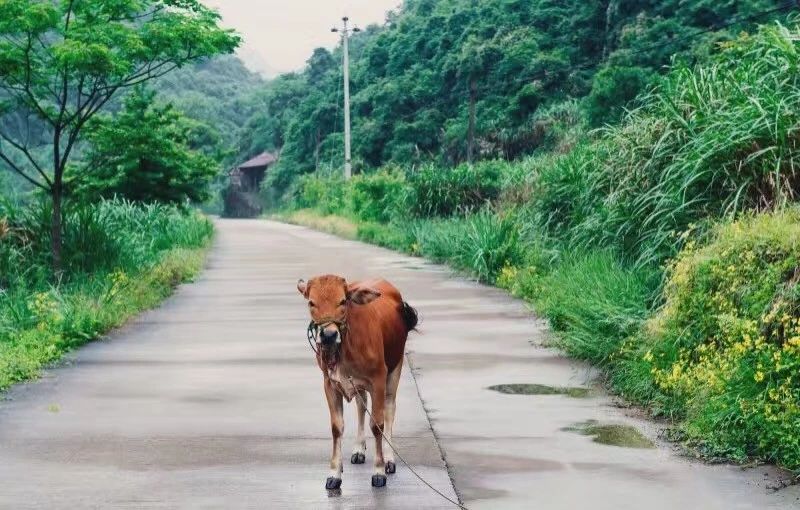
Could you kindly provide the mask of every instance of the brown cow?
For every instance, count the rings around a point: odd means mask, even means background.
[[[338,489],[341,485],[342,462],[341,457],[341,439],[344,431],[343,398],[350,402],[358,391],[360,398],[356,398],[358,425],[357,439],[351,458],[351,464],[365,463],[366,445],[364,427],[366,394],[370,394],[372,419],[370,423],[375,440],[375,472],[372,478],[372,486],[383,487],[386,483],[386,475],[396,471],[393,454],[390,448],[384,460],[382,433],[391,442],[396,403],[396,396],[403,363],[405,343],[409,332],[417,326],[417,312],[403,300],[399,291],[387,281],[381,280],[347,283],[344,278],[332,274],[312,278],[307,283],[300,279],[297,286],[300,293],[307,299],[312,322],[309,328],[316,340],[318,364],[324,375],[324,389],[330,412],[333,447],[330,465],[330,474],[326,481],[326,489]]]

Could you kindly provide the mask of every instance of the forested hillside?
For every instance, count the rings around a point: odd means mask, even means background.
[[[355,36],[351,42],[354,164],[363,172],[391,162],[406,165],[429,161],[451,165],[467,160],[471,149],[475,159],[495,158],[514,159],[559,142],[563,132],[585,122],[591,127],[615,121],[634,97],[649,86],[673,58],[691,63],[706,56],[716,44],[759,22],[783,16],[795,2],[772,0],[712,1],[609,0],[603,2],[528,0],[407,0],[399,11],[389,15],[385,26],[372,26]],[[309,59],[305,71],[276,78],[262,94],[262,106],[250,122],[243,145],[247,154],[278,147],[283,149],[280,171],[274,175],[274,186],[283,191],[294,176],[340,161],[342,129],[340,48],[331,53],[319,48]],[[475,128],[470,130],[470,106],[474,102]]]
[[[243,126],[248,119],[257,113],[257,105],[254,95],[264,86],[264,82],[260,76],[248,70],[240,59],[233,55],[226,55],[195,64],[178,70],[158,80],[153,86],[160,101],[172,103],[178,111],[206,127],[206,138],[201,143],[207,152],[214,150],[221,152],[222,159],[226,165],[232,164],[239,152],[238,144]]]

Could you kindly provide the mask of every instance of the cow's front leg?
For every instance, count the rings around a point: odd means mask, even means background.
[[[352,452],[351,459],[351,464],[363,464],[365,461],[366,450],[365,429],[365,419],[367,396],[367,392],[364,390],[359,390],[356,396],[357,418],[358,427],[356,441]]]
[[[343,398],[341,393],[336,389],[328,378],[325,378],[324,387],[326,398],[329,406],[332,436],[333,443],[330,464],[330,474],[326,481],[326,489],[330,490],[339,489],[341,485],[342,462],[341,455],[341,446],[344,429],[343,406]]]
[[[371,427],[375,440],[375,459],[374,463],[375,473],[372,477],[372,487],[383,487],[386,483],[386,478],[383,451],[384,408],[386,385],[386,377],[385,372],[373,381],[371,391],[372,413]]]
[[[402,360],[388,375],[386,389],[385,411],[384,436],[388,444],[392,441],[393,433],[393,428],[396,412],[396,399],[402,368]],[[385,456],[386,458],[385,471],[387,475],[392,474],[396,472],[396,466],[394,457],[394,453],[390,447]]]

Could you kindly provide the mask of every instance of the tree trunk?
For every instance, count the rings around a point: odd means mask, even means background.
[[[321,131],[319,126],[316,130],[315,145],[315,170],[319,170],[320,153],[321,137]]]
[[[604,44],[602,55],[602,61],[605,62],[608,58],[610,51],[612,22],[616,14],[618,7],[618,0],[609,0],[606,10],[606,18]]]
[[[57,279],[60,277],[63,271],[62,250],[62,192],[60,179],[54,183],[51,191],[52,201],[51,232],[51,248],[52,262],[54,274]]]
[[[60,148],[61,136],[61,130],[57,127],[54,136],[53,159],[53,181],[50,189],[52,200],[51,233],[51,247],[52,267],[55,279],[58,280],[62,275],[63,271],[62,248],[63,244],[62,235],[62,196],[63,188],[62,183],[63,171]]]
[[[476,104],[476,94],[477,90],[475,77],[473,75],[470,79],[469,88],[470,92],[469,103],[469,116],[468,133],[467,156],[468,163],[473,163],[474,151],[475,128]]]

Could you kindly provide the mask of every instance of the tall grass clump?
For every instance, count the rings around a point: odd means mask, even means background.
[[[382,169],[377,172],[354,176],[349,184],[349,207],[353,214],[362,220],[368,222],[386,223],[397,217],[402,216],[405,202],[406,184],[405,174],[396,169]]]
[[[546,290],[533,298],[537,310],[549,318],[551,326],[557,333],[557,345],[573,356],[608,367],[614,361],[613,357],[619,354],[625,341],[637,332],[649,315],[649,305],[652,298],[653,280],[659,277],[653,269],[635,269],[625,265],[609,250],[572,254],[564,258],[555,269],[541,278],[540,287]]]
[[[485,208],[473,215],[436,220],[416,221],[411,228],[414,245],[414,251],[435,261],[446,262],[475,276],[479,281],[494,282],[503,267],[509,264],[518,264],[524,256],[524,248],[520,238],[519,227],[513,216],[505,214],[499,215]]]
[[[560,158],[552,170],[539,176],[540,200],[534,205],[548,230],[583,246],[615,246],[639,264],[657,263],[678,252],[682,242],[680,234],[709,218],[732,216],[743,210],[768,210],[795,200],[800,191],[798,137],[800,114],[800,31],[775,24],[729,44],[714,59],[691,68],[678,63],[658,88],[638,99],[639,108],[627,114],[620,125],[602,129],[598,142]],[[548,197],[578,198],[569,204]],[[586,186],[582,194],[577,193],[577,186]]]
[[[488,202],[497,198],[501,191],[503,175],[510,165],[502,161],[486,161],[474,164],[462,164],[450,169],[430,164],[425,166],[414,172],[409,173],[408,180],[409,184],[407,201],[409,212],[421,217],[447,217],[458,213],[462,214],[479,209]]]

